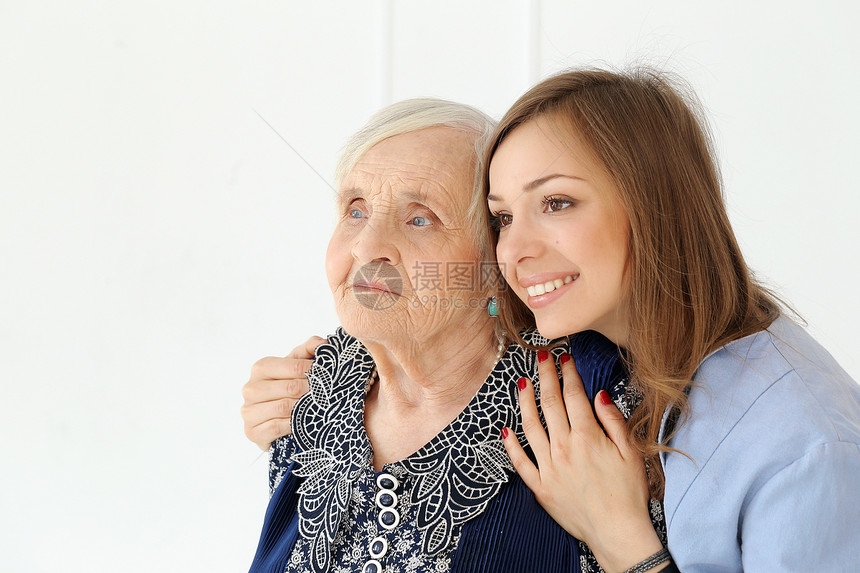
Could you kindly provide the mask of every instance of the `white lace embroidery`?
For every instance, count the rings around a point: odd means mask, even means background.
[[[328,571],[335,539],[349,504],[353,487],[360,474],[368,467],[372,451],[363,424],[364,397],[374,364],[368,351],[356,340],[340,330],[317,350],[315,362],[309,374],[310,392],[298,402],[294,412],[294,438],[301,451],[291,456],[298,466],[292,473],[306,479],[299,489],[299,534],[309,544],[310,570],[317,573]],[[505,425],[520,434],[515,381],[525,373],[534,375],[536,368],[534,353],[513,344],[502,357],[487,380],[467,407],[454,421],[423,448],[399,463],[415,483],[405,495],[414,507],[416,524],[421,533],[423,554],[432,557],[440,555],[451,546],[460,525],[480,514],[506,481],[512,467],[499,437],[499,429]],[[531,344],[544,344],[548,342],[536,333],[529,333]]]
[[[293,415],[295,437],[273,444],[272,486],[282,479],[287,454],[295,462],[294,475],[305,478],[299,489],[299,539],[294,547],[287,570],[317,573],[358,571],[368,558],[368,542],[382,531],[377,527],[371,467],[372,449],[363,427],[364,397],[374,364],[369,354],[359,342],[340,330],[317,350],[315,363],[309,375],[310,392],[298,402]],[[389,468],[403,475],[401,501],[404,513],[385,563],[386,573],[428,571],[448,572],[463,524],[483,512],[513,470],[499,438],[499,427],[510,427],[524,441],[520,427],[517,402],[516,380],[523,375],[537,379],[536,353],[512,344],[466,409],[425,447]],[[582,572],[601,571],[585,543],[580,543]],[[622,397],[616,400],[623,413],[629,416],[630,408],[623,396],[626,380],[619,381],[611,394]],[[548,343],[535,332],[528,332],[525,341],[537,345]],[[568,348],[562,347],[553,350],[556,357]]]

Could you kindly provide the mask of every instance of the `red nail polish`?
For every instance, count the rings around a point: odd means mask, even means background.
[[[565,352],[561,355],[560,360],[561,364],[566,364],[567,362],[571,360],[571,355]]]
[[[521,391],[525,390],[527,383],[527,379],[524,377],[522,377],[518,379],[517,384],[520,391]]]
[[[508,432],[509,434],[508,428],[504,427],[502,427],[501,430],[502,438],[505,439],[508,437]]]
[[[600,401],[604,405],[610,405],[612,402],[610,396],[607,391],[603,390],[602,390],[598,393]]]
[[[542,363],[548,359],[549,355],[548,351],[544,350],[539,350],[537,356],[539,364],[540,363]]]

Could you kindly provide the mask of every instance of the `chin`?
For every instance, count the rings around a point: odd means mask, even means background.
[[[579,331],[571,325],[565,325],[555,317],[550,318],[546,318],[542,320],[536,319],[537,331],[545,338],[552,340],[566,336]]]
[[[395,309],[375,310],[360,308],[351,308],[349,309],[338,309],[338,316],[342,327],[348,334],[362,341],[376,341],[396,338],[403,335],[403,318]]]

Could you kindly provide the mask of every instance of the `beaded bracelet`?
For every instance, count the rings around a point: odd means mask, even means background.
[[[623,573],[643,573],[658,565],[670,560],[671,558],[668,549],[664,547],[663,549],[630,568]]]

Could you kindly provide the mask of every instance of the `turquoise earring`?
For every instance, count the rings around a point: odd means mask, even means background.
[[[497,301],[495,295],[489,299],[487,310],[490,317],[498,317],[498,308]]]

